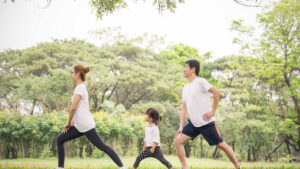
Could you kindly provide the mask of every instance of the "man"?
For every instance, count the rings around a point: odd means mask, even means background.
[[[183,145],[186,141],[195,139],[198,135],[202,134],[210,146],[216,145],[225,152],[228,157],[237,169],[239,165],[237,160],[233,151],[226,143],[223,139],[216,125],[214,116],[216,111],[219,100],[219,91],[214,87],[206,80],[202,78],[197,77],[199,73],[200,67],[200,63],[196,60],[188,60],[184,69],[184,75],[190,82],[184,86],[182,93],[183,102],[181,107],[180,120],[180,125],[175,137],[174,140],[177,156],[178,156],[182,165],[183,169],[189,169],[185,157],[185,151]],[[188,124],[183,127],[185,119],[187,111],[189,116]],[[213,107],[210,106],[210,93],[212,93],[214,97],[213,102]]]

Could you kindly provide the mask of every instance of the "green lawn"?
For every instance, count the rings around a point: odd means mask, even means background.
[[[53,168],[57,167],[57,158],[48,158],[46,159],[28,159],[6,160],[0,160],[0,168],[18,169],[45,168]],[[117,169],[116,165],[108,158],[106,157],[101,159],[95,159],[87,158],[89,159],[71,158],[73,159],[67,158],[65,162],[65,168],[70,168],[75,169],[73,168],[96,169]],[[209,159],[204,159],[188,158],[188,164],[190,165],[190,169],[194,169],[217,168],[221,169],[229,168],[233,168],[233,165],[229,161],[225,161]],[[288,163],[276,163],[258,162],[252,163],[244,162],[240,164],[242,164],[242,168],[252,168],[259,169],[263,168],[276,169],[293,169],[300,168],[300,163],[294,163],[296,164]],[[163,165],[159,163],[155,158],[149,158],[142,161],[140,165],[139,169],[167,169]],[[176,156],[166,156],[167,160],[169,160],[176,169],[180,169],[180,163]],[[127,167],[131,168],[135,160],[135,157],[126,157],[121,159]]]

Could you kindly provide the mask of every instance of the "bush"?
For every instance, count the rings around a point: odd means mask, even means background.
[[[105,153],[102,151],[98,149],[95,149],[92,154],[93,159],[94,158],[97,158],[98,159],[103,157]]]
[[[0,142],[3,146],[0,150],[1,158],[16,158],[23,157],[27,158],[32,157],[36,158],[41,157],[49,157],[57,153],[56,146],[56,138],[58,134],[60,134],[63,127],[66,122],[68,117],[67,113],[62,113],[56,112],[51,114],[47,113],[38,115],[21,115],[18,113],[0,112]],[[101,111],[93,113],[93,116],[96,122],[96,129],[101,138],[106,142],[110,143],[117,140],[116,146],[123,146],[122,142],[125,140],[130,144],[135,144],[138,137],[143,137],[143,130],[144,128],[143,117],[140,115],[129,114],[127,111],[122,113],[122,107],[120,107],[121,112],[115,113],[109,113]],[[74,155],[79,156],[80,147],[92,144],[86,139],[84,140],[76,139],[65,144],[66,156]],[[101,153],[97,152],[99,150],[94,150],[96,154],[93,153],[93,157],[95,154],[95,158],[100,158]],[[86,153],[83,152],[82,155]]]

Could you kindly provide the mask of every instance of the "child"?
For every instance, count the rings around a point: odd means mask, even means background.
[[[136,169],[141,161],[146,158],[149,157],[153,157],[157,159],[166,166],[170,169],[173,169],[171,164],[165,159],[162,152],[160,148],[160,141],[159,128],[157,127],[158,123],[162,120],[161,116],[159,115],[159,111],[153,108],[149,108],[146,112],[146,115],[145,120],[149,123],[146,127],[145,134],[144,142],[144,146],[143,150],[136,159],[135,164],[134,162],[133,168]]]

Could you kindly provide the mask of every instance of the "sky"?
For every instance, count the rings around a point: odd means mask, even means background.
[[[88,1],[72,0],[53,0],[48,8],[44,8],[46,0],[26,0],[13,3],[0,1],[0,51],[7,49],[23,49],[34,46],[42,42],[49,42],[53,39],[69,39],[73,38],[85,40],[99,45],[101,42],[95,40],[90,32],[99,29],[110,27],[121,27],[124,34],[131,36],[141,35],[145,33],[154,34],[165,37],[166,45],[168,46],[181,43],[194,47],[202,54],[206,52],[212,52],[212,56],[217,58],[233,54],[237,52],[237,46],[232,44],[233,34],[229,29],[233,20],[243,19],[246,24],[258,27],[256,19],[256,15],[261,12],[261,8],[246,7],[238,4],[231,0],[185,0],[185,4],[180,4],[174,13],[166,11],[160,14],[152,3],[153,1],[133,3],[133,0],[128,0],[129,6],[112,14],[105,16],[101,20],[97,18],[93,8],[89,5]]]

